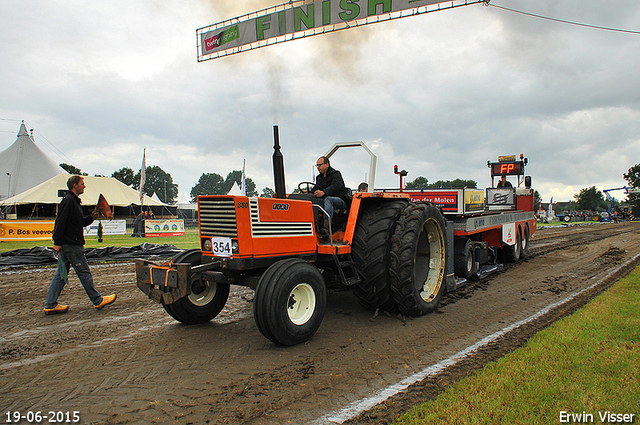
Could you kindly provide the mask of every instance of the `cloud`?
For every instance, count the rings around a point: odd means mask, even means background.
[[[131,2],[85,4],[72,2],[61,4],[35,0],[22,4],[8,2],[2,15],[0,117],[0,150],[14,142],[20,119],[25,119],[54,161],[69,162],[92,174],[108,174],[122,167],[139,168],[143,148],[147,148],[147,162],[168,171],[186,194],[203,173],[216,172],[224,176],[247,160],[247,172],[260,189],[273,186],[271,163],[274,124],[279,125],[289,188],[311,178],[313,161],[337,141],[366,141],[378,156],[377,187],[397,187],[393,164],[409,171],[408,180],[424,175],[431,181],[460,178],[477,180],[481,187],[490,183],[486,162],[502,154],[524,154],[531,160],[527,170],[544,199],[567,200],[584,187],[618,187],[625,184],[622,175],[640,159],[638,80],[640,37],[538,19],[495,8],[472,5],[289,42],[202,63],[196,62],[196,28],[274,5],[267,0]],[[638,30],[640,3],[624,0],[607,9],[575,0],[560,2],[546,0],[530,3],[502,0],[499,5],[578,22]],[[353,187],[368,173],[368,158],[351,153],[334,161]]]

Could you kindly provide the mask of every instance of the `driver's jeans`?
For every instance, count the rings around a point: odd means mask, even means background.
[[[317,201],[318,205],[324,209],[329,216],[330,220],[333,218],[334,212],[337,209],[345,209],[347,206],[344,200],[338,197],[326,196],[328,197],[318,199]],[[318,225],[320,228],[323,227],[325,214],[323,212],[320,216],[320,219]]]

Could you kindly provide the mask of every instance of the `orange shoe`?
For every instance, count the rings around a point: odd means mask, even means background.
[[[95,308],[99,310],[106,306],[107,305],[111,304],[116,301],[117,295],[115,294],[111,294],[113,295],[104,296],[100,304],[94,306]]]
[[[62,314],[67,312],[69,310],[69,306],[67,305],[62,305],[58,304],[56,307],[52,308],[49,309],[45,308],[43,310],[46,315],[58,314]]]

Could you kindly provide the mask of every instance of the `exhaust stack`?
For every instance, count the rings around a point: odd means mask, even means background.
[[[274,124],[274,143],[273,166],[274,175],[275,193],[274,198],[286,198],[285,179],[284,173],[284,169],[283,156],[280,149],[279,139],[279,135],[278,126]]]

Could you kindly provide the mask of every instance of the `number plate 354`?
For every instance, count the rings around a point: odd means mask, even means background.
[[[233,256],[232,247],[232,242],[231,238],[217,237],[211,237],[211,251],[215,256],[220,257],[226,257],[230,258]]]

